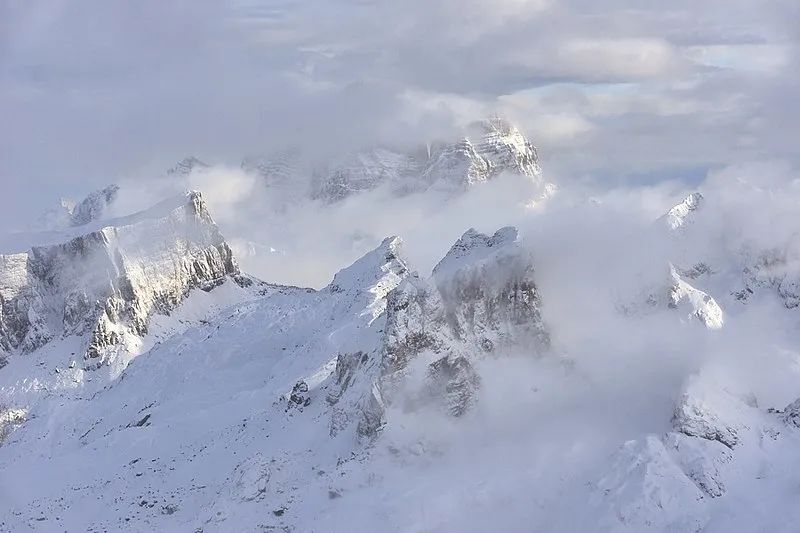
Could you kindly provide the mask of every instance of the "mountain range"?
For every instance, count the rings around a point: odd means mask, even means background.
[[[408,261],[401,237],[389,236],[319,289],[274,284],[243,273],[200,192],[190,191],[124,217],[107,218],[120,190],[112,185],[75,204],[66,204],[50,231],[26,235],[27,242],[0,255],[0,531],[486,531],[489,527],[510,531],[790,531],[800,517],[794,505],[800,449],[800,400],[771,405],[752,391],[753,382],[728,380],[716,366],[696,363],[675,397],[660,398],[651,410],[647,393],[621,373],[608,392],[590,371],[599,362],[574,355],[551,296],[559,293],[538,265],[548,263],[520,228],[502,227],[486,234],[467,227],[427,276]],[[761,249],[744,240],[714,246],[714,200],[695,192],[654,220],[636,242],[657,248],[623,291],[613,292],[614,320],[631,339],[654,324],[698,351],[716,346],[765,308],[791,325],[800,299],[800,274],[790,244]],[[398,195],[434,190],[455,194],[509,172],[541,184],[545,203],[554,189],[544,181],[535,148],[514,126],[494,118],[482,124],[479,136],[410,153],[378,148],[352,154],[314,171],[304,171],[300,153],[244,161],[242,168],[258,175],[269,189],[309,178],[303,197],[332,203],[385,186]],[[199,159],[183,160],[164,179],[209,170]],[[645,421],[634,420],[637,406],[647,406]],[[566,306],[590,306],[577,299]],[[608,339],[596,338],[598,352]]]

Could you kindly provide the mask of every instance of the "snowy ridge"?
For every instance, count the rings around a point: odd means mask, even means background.
[[[420,169],[420,162],[410,155],[398,153],[382,148],[378,148],[349,155],[320,172],[314,178],[312,196],[328,202],[340,201],[352,195],[372,190],[383,184],[387,184],[398,190],[416,190],[420,187],[414,183],[416,175]]]
[[[154,312],[168,313],[194,288],[211,289],[229,277],[239,278],[239,271],[228,247],[210,216],[199,193],[193,192],[182,197],[166,201],[145,212],[109,222],[101,227],[82,226],[83,232],[62,233],[69,237],[62,243],[36,246],[25,252],[0,256],[0,348],[7,352],[29,353],[55,339],[73,335],[90,335],[85,349],[87,358],[103,362],[106,351],[123,342],[130,335],[141,335],[146,332],[149,318]]]
[[[662,218],[670,230],[677,230],[691,223],[692,214],[700,208],[704,200],[703,196],[699,193],[691,193],[680,203],[671,208]]]
[[[694,317],[701,321],[708,329],[720,329],[723,325],[723,311],[715,300],[707,294],[693,287],[682,279],[673,265],[670,265],[670,273],[673,283],[670,289],[669,294],[670,301],[668,305],[672,308],[679,309],[687,305],[690,317]]]

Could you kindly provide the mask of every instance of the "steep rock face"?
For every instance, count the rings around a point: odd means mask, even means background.
[[[108,226],[89,229],[86,233],[71,236],[66,242],[33,247],[27,252],[0,256],[0,346],[7,352],[31,352],[57,337],[90,334],[85,357],[100,360],[104,350],[121,342],[127,334],[141,335],[146,331],[148,319],[154,313],[168,313],[194,288],[209,289],[230,277],[239,278],[239,272],[230,250],[213,222],[199,193],[190,193],[183,197],[164,202],[150,210],[110,222]]]
[[[495,172],[508,171],[539,179],[541,175],[541,168],[538,161],[538,155],[536,149],[517,127],[502,118],[494,117],[479,124],[484,133],[476,144],[477,152],[487,160]]]
[[[332,165],[314,177],[313,197],[329,202],[340,201],[352,195],[372,190],[383,184],[389,184],[398,189],[408,188],[409,192],[419,188],[413,183],[420,168],[420,161],[411,155],[380,148],[375,148],[350,155]]]
[[[515,228],[506,226],[490,237],[470,229],[457,241],[442,261],[437,264],[433,271],[433,280],[441,296],[445,311],[446,320],[456,338],[462,341],[470,340],[488,351],[511,344],[546,347],[550,341],[542,320],[540,295],[534,281],[533,259],[529,251],[522,246]],[[529,339],[530,343],[520,342]]]
[[[503,228],[490,236],[470,230],[460,238],[434,270],[431,280],[425,281],[416,276],[407,277],[388,297],[382,366],[381,391],[390,400],[405,378],[412,363],[428,365],[423,388],[412,401],[443,401],[445,409],[456,417],[465,413],[476,400],[481,381],[473,367],[475,360],[485,354],[522,349],[533,355],[549,348],[549,335],[542,318],[540,296],[534,281],[532,258],[519,242],[516,228]]]
[[[382,344],[382,333],[386,326],[387,297],[411,274],[402,254],[402,241],[397,237],[388,237],[376,248],[349,267],[338,272],[330,284],[322,292],[333,299],[332,308],[335,316],[357,316],[356,321],[337,330],[336,339],[342,339],[332,375],[328,378],[326,402],[332,409],[330,420],[330,435],[334,436],[354,425],[357,438],[370,440],[375,437],[385,422],[383,397],[379,383],[381,374]]]
[[[493,352],[512,345],[527,346],[532,352],[548,349],[549,334],[542,318],[540,296],[533,278],[533,259],[519,241],[516,228],[507,227],[490,236],[469,229],[455,244],[434,269],[431,281],[426,281],[414,276],[408,278],[389,295],[385,338],[386,354],[384,361],[387,373],[403,370],[412,359],[422,353],[459,355]]]
[[[428,182],[439,188],[462,190],[478,183],[488,181],[504,172],[526,176],[538,183],[542,183],[541,169],[539,165],[536,149],[525,137],[516,126],[500,118],[493,118],[474,125],[475,135],[464,139],[456,143],[435,146],[423,174]]]
[[[477,400],[482,380],[475,369],[475,361],[487,354],[520,348],[528,353],[539,353],[548,347],[549,337],[541,315],[539,294],[534,282],[531,257],[520,244],[515,228],[504,228],[490,237],[471,230],[454,245],[429,281],[411,273],[402,257],[401,242],[396,237],[385,239],[380,246],[346,269],[339,272],[319,296],[332,297],[331,308],[336,316],[353,316],[357,319],[346,326],[338,326],[332,337],[339,347],[332,373],[317,387],[326,390],[325,400],[330,409],[330,434],[335,437],[351,427],[359,439],[372,442],[386,422],[386,408],[396,402],[412,410],[432,403],[453,416],[462,416]],[[307,393],[297,394],[300,404],[304,404]],[[311,376],[300,379],[306,383],[318,381]]]
[[[454,144],[449,144],[435,147],[430,161],[422,173],[426,182],[437,188],[457,191],[482,182],[488,181],[492,176],[493,169],[490,162],[478,152],[470,140],[466,138]]]
[[[435,399],[441,399],[446,407],[449,414],[455,417],[461,416],[467,412],[477,400],[477,392],[481,384],[481,378],[465,356],[452,357],[444,357],[430,364],[426,384],[426,394]]]
[[[738,421],[742,418],[736,416],[735,406],[740,402],[727,393],[711,394],[699,394],[691,388],[685,394],[675,410],[673,417],[673,429],[679,433],[692,437],[718,442],[729,448],[736,446],[739,441],[739,432]]]
[[[14,430],[21,426],[25,421],[27,416],[27,411],[24,409],[13,409],[0,406],[0,445],[7,440]]]
[[[781,421],[788,425],[796,428],[800,428],[800,397],[781,410],[772,410],[773,413],[777,413]]]

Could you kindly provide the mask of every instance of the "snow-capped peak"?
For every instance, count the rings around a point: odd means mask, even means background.
[[[691,222],[691,215],[701,207],[704,200],[702,194],[696,192],[690,194],[681,202],[670,209],[663,217],[668,227],[673,230],[683,227]]]
[[[402,256],[402,241],[399,237],[393,236],[383,240],[381,244],[348,267],[341,270],[335,275],[331,283],[324,290],[328,292],[347,294],[343,299],[344,305],[350,307],[364,306],[373,319],[378,317],[385,309],[387,294],[396,287],[411,272]]]
[[[478,152],[488,160],[499,171],[503,171],[517,173],[537,179],[541,179],[541,170],[536,149],[517,127],[508,121],[499,117],[494,117],[482,122],[484,132],[482,138],[476,144]]]
[[[719,329],[724,325],[723,312],[718,303],[710,296],[702,291],[695,288],[682,279],[676,268],[670,264],[670,275],[672,282],[669,293],[670,298],[669,307],[680,309],[686,304],[688,312],[688,316],[699,319],[708,329]]]
[[[502,250],[513,246],[519,243],[518,229],[510,226],[499,229],[491,236],[477,232],[474,228],[470,228],[459,238],[446,255],[433,269],[434,278],[443,279],[467,265],[473,265]]]

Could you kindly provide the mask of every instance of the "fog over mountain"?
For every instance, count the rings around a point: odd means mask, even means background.
[[[800,486],[800,187],[797,152],[798,7],[788,0],[674,3],[565,0],[449,1],[167,2],[125,5],[88,1],[0,4],[0,397],[0,531],[399,531],[795,532],[800,526],[796,487]]]

